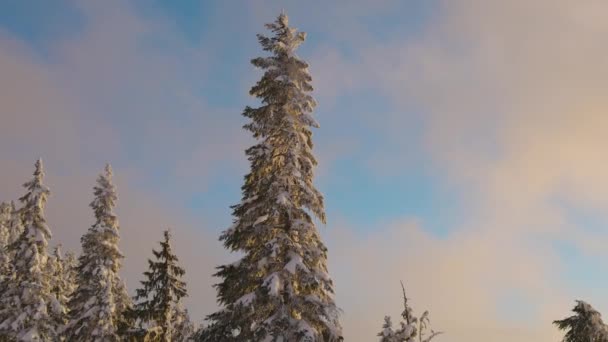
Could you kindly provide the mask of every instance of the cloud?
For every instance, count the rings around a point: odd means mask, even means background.
[[[446,239],[441,239],[429,233],[413,220],[395,221],[389,227],[377,229],[365,236],[355,233],[346,223],[335,225],[327,235],[330,252],[330,270],[336,282],[337,299],[344,311],[343,321],[346,339],[356,341],[370,340],[380,330],[382,316],[391,314],[396,319],[401,309],[399,281],[403,280],[416,312],[430,310],[433,328],[447,332],[446,338],[452,341],[510,341],[516,336],[524,341],[556,339],[559,334],[549,323],[567,309],[571,301],[558,288],[546,286],[557,280],[550,249],[537,246],[518,237],[510,237],[490,231],[484,233],[479,229],[471,229]],[[507,312],[513,307],[505,307],[502,299],[513,295],[522,296],[512,305],[525,313]]]
[[[565,316],[572,300],[586,295],[579,286],[576,293],[567,280],[558,243],[566,241],[581,250],[603,258],[607,254],[599,251],[608,237],[608,230],[602,227],[591,229],[569,219],[564,203],[570,206],[603,212],[607,209],[606,164],[603,151],[607,141],[602,129],[607,124],[604,112],[608,107],[603,91],[606,87],[606,47],[600,43],[608,32],[608,25],[596,14],[608,10],[607,5],[599,0],[577,5],[566,1],[457,1],[444,1],[439,12],[428,24],[426,32],[418,38],[373,45],[361,50],[363,64],[352,68],[366,74],[374,67],[376,83],[405,115],[398,117],[385,116],[386,130],[399,145],[409,143],[402,131],[395,131],[394,127],[408,127],[408,122],[423,115],[425,132],[419,141],[441,179],[446,180],[459,191],[466,218],[464,225],[450,228],[451,233],[445,241],[435,241],[400,225],[360,242],[349,240],[349,252],[334,246],[332,258],[366,256],[355,273],[362,276],[346,283],[357,293],[367,293],[361,284],[377,284],[379,298],[368,301],[360,316],[345,319],[358,335],[369,331],[367,312],[375,316],[392,303],[381,300],[388,289],[385,279],[395,288],[399,275],[412,285],[411,295],[430,307],[437,326],[450,332],[449,341],[508,340],[532,341],[558,339],[560,335],[550,323],[553,319]],[[521,293],[529,320],[510,322],[516,314],[499,304],[506,294]],[[384,158],[398,171],[411,162],[408,158],[393,154]],[[588,290],[605,282],[603,278],[591,276]],[[595,297],[600,308],[608,302],[606,297]],[[372,63],[380,55],[386,57],[383,64]],[[384,262],[385,266],[374,268],[367,265]],[[399,291],[393,290],[395,304]],[[340,269],[347,260],[334,267]],[[414,259],[419,265],[407,264]]]

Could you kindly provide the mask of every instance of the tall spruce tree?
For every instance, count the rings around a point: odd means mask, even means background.
[[[90,205],[95,215],[95,222],[81,239],[82,250],[77,269],[77,287],[69,301],[70,317],[65,330],[65,338],[69,341],[88,341],[107,342],[122,341],[121,332],[128,323],[125,313],[130,309],[132,304],[124,284],[119,275],[123,255],[119,249],[118,245],[120,237],[118,220],[114,212],[115,203],[117,199],[116,191],[112,181],[112,171],[110,165],[106,165],[105,172],[100,175],[94,188],[94,199]]]
[[[601,318],[601,314],[597,311],[589,304],[583,301],[577,300],[577,304],[572,311],[577,314],[562,320],[557,320],[553,322],[560,330],[567,330],[562,342],[608,342],[608,328],[603,322]]]
[[[220,239],[228,249],[245,254],[238,262],[218,267],[217,276],[224,279],[217,286],[219,303],[225,308],[208,316],[211,324],[202,334],[201,341],[336,341],[342,339],[339,310],[335,305],[333,283],[326,268],[327,250],[313,221],[313,216],[325,222],[323,197],[313,184],[313,170],[317,163],[312,151],[312,127],[319,127],[311,114],[317,103],[309,93],[313,90],[307,64],[296,55],[295,50],[305,39],[305,34],[289,26],[287,15],[281,14],[274,23],[265,26],[274,33],[272,37],[258,35],[259,43],[271,56],[252,59],[252,64],[265,71],[260,81],[250,90],[250,94],[261,99],[262,105],[257,108],[246,107],[243,114],[252,121],[244,126],[259,142],[245,151],[252,166],[242,188],[243,199],[240,204],[233,206],[234,225],[222,233]]]
[[[186,271],[178,265],[178,258],[173,252],[171,244],[171,236],[168,230],[164,232],[164,240],[160,242],[161,247],[159,251],[153,250],[153,254],[156,260],[148,260],[149,270],[144,273],[146,280],[140,282],[144,288],[137,289],[135,299],[136,303],[133,310],[138,322],[145,331],[149,340],[162,342],[183,341],[182,336],[186,317],[181,302],[182,298],[187,296],[186,283],[181,279]]]
[[[27,192],[20,200],[23,204],[21,211],[23,221],[24,231],[16,241],[10,245],[10,250],[14,256],[12,263],[14,275],[2,284],[0,295],[0,336],[10,341],[58,341],[57,327],[61,324],[60,318],[64,310],[52,294],[51,287],[52,274],[49,272],[47,248],[51,233],[44,216],[44,210],[50,191],[43,183],[44,175],[42,161],[38,160],[35,165],[34,179],[24,184]]]

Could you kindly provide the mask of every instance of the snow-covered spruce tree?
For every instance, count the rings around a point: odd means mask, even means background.
[[[21,235],[24,229],[22,213],[21,209],[17,209],[13,200],[10,204],[11,208],[11,218],[8,224],[9,236],[9,244],[11,244],[17,240]]]
[[[23,185],[28,191],[20,200],[23,204],[21,211],[23,221],[24,231],[16,241],[10,245],[9,249],[14,255],[12,262],[14,276],[3,283],[0,292],[0,337],[10,341],[58,341],[57,328],[61,323],[60,319],[64,309],[51,293],[51,285],[52,275],[48,267],[48,241],[51,237],[51,232],[44,217],[44,210],[50,191],[43,183],[44,175],[42,161],[38,160],[35,166],[34,178]]]
[[[12,272],[12,262],[14,251],[8,247],[17,240],[23,231],[23,225],[21,211],[16,209],[14,201],[11,201],[10,204],[4,203],[0,206],[0,248],[2,245],[5,249],[0,250],[0,284],[5,277],[14,277],[14,272]]]
[[[75,288],[76,279],[75,266],[75,258],[72,254],[68,253],[64,257],[61,250],[61,245],[57,245],[54,249],[52,254],[49,259],[49,268],[52,274],[51,281],[51,291],[61,306],[64,311],[59,314],[62,322],[62,328],[67,322],[68,317],[67,312],[68,302]]]
[[[10,204],[5,202],[1,202],[0,205],[0,246],[7,247],[10,239],[9,224],[11,220],[11,208]]]
[[[70,299],[76,289],[77,283],[77,272],[78,260],[74,252],[68,250],[63,256],[62,262],[62,266],[64,271],[64,282],[67,295]]]
[[[428,316],[428,311],[425,311],[420,318],[416,317],[408,303],[408,299],[405,292],[405,289],[402,282],[402,285],[404,305],[404,310],[401,315],[403,319],[400,323],[401,327],[397,330],[393,330],[390,317],[385,316],[384,322],[382,330],[378,335],[381,342],[430,342],[433,338],[442,333],[443,332],[436,332],[428,327],[430,322]]]
[[[161,247],[159,251],[152,250],[155,260],[148,260],[149,270],[144,273],[146,280],[140,282],[144,288],[137,289],[135,298],[136,303],[133,308],[134,315],[141,328],[146,331],[149,340],[162,342],[181,341],[178,337],[179,332],[177,330],[185,318],[184,308],[180,305],[183,297],[187,296],[186,283],[181,279],[186,271],[178,265],[178,258],[173,252],[171,244],[171,236],[168,230],[164,232],[164,240],[160,242]]]
[[[190,317],[188,310],[180,303],[176,309],[175,317],[174,334],[174,341],[193,341],[193,337],[195,333],[195,328],[193,323]]]
[[[69,320],[64,333],[66,340],[76,342],[83,341],[110,342],[122,340],[122,331],[126,330],[129,322],[125,314],[130,309],[132,304],[124,284],[119,275],[123,255],[119,249],[119,225],[114,210],[117,194],[113,184],[111,167],[106,165],[105,172],[100,175],[94,188],[94,199],[90,205],[95,213],[95,222],[81,239],[82,253],[78,260],[77,273],[77,286],[69,302]]]
[[[380,342],[392,342],[396,341],[395,338],[395,333],[392,327],[392,322],[390,316],[385,316],[382,331],[377,334],[379,335],[376,335],[380,337]]]
[[[601,314],[597,311],[589,304],[583,301],[578,300],[576,305],[572,311],[576,313],[575,315],[561,320],[557,320],[553,322],[560,330],[567,330],[567,331],[562,342],[608,342],[608,328],[603,322],[601,318]]]
[[[4,249],[0,248],[0,290],[2,287],[2,283],[7,280],[15,277],[15,273],[13,270],[13,264],[12,262],[15,251],[9,247],[19,238],[19,237],[23,231],[23,223],[21,215],[21,211],[15,208],[15,202],[12,200],[10,204],[3,203],[0,209],[0,229],[3,230],[1,241]]]
[[[0,283],[2,282],[5,275],[8,275],[8,271],[11,258],[9,257],[9,253],[8,248],[10,241],[10,237],[9,224],[11,220],[11,209],[10,204],[3,202],[0,205]]]
[[[305,34],[289,27],[287,15],[281,14],[274,23],[265,26],[273,32],[273,37],[258,35],[260,45],[272,56],[253,59],[251,64],[266,71],[259,82],[250,90],[250,94],[261,99],[262,106],[257,108],[247,107],[242,114],[252,121],[244,126],[259,142],[245,152],[252,166],[242,188],[243,198],[240,204],[233,206],[234,225],[222,233],[220,238],[228,249],[245,254],[239,262],[218,267],[217,276],[224,279],[217,285],[219,302],[225,307],[207,318],[212,322],[203,334],[202,341],[336,341],[342,339],[339,310],[335,305],[333,283],[326,269],[327,250],[313,221],[313,216],[325,222],[323,197],[313,184],[313,170],[317,163],[312,152],[312,138],[311,127],[319,127],[311,114],[316,104],[310,93],[313,89],[307,63],[298,58],[294,51],[305,39]]]

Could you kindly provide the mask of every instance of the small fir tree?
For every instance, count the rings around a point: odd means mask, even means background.
[[[69,302],[70,316],[65,332],[65,340],[78,342],[82,341],[113,342],[122,340],[122,332],[127,329],[129,322],[125,315],[132,305],[124,284],[119,275],[123,255],[119,249],[118,245],[120,237],[118,220],[114,212],[115,203],[117,199],[116,190],[112,182],[112,171],[110,165],[106,165],[105,172],[100,175],[94,188],[95,198],[90,205],[95,215],[95,222],[81,239],[82,253],[78,260],[77,273],[77,286]]]
[[[72,253],[67,253],[65,257],[61,250],[61,245],[59,244],[54,249],[52,254],[49,259],[49,268],[52,274],[51,283],[51,291],[59,303],[61,310],[59,313],[59,317],[61,322],[61,329],[58,330],[61,332],[68,320],[67,310],[69,300],[75,288],[76,279],[75,275],[75,259]]]
[[[77,283],[77,272],[78,260],[74,252],[68,250],[63,257],[62,263],[64,272],[64,280],[63,280],[68,298],[71,298],[73,294],[76,289]]]
[[[376,335],[380,337],[380,342],[395,342],[395,333],[392,327],[392,322],[390,316],[385,316],[382,331],[377,334],[379,335]]]
[[[221,235],[225,248],[245,254],[238,262],[218,267],[217,276],[223,279],[217,286],[219,302],[225,307],[207,318],[212,323],[202,334],[201,341],[337,341],[342,339],[339,311],[335,304],[333,283],[327,271],[327,250],[313,221],[313,216],[325,222],[323,197],[313,184],[313,170],[317,163],[312,151],[313,145],[311,127],[319,127],[311,114],[317,103],[309,93],[313,90],[307,63],[296,55],[295,50],[305,39],[305,34],[289,26],[287,15],[281,14],[274,23],[265,25],[273,33],[273,37],[257,36],[264,51],[270,52],[270,56],[252,59],[252,65],[264,70],[264,75],[250,91],[251,95],[258,97],[263,104],[257,108],[246,107],[243,115],[252,120],[243,127],[251,132],[258,143],[245,151],[252,166],[242,188],[243,201],[233,207],[234,225]]]
[[[413,314],[413,310],[408,303],[408,299],[406,295],[403,283],[401,283],[403,292],[404,310],[401,315],[403,319],[400,323],[400,328],[396,330],[393,330],[391,320],[389,316],[385,316],[385,320],[382,331],[377,335],[381,337],[380,342],[430,342],[433,338],[442,333],[443,332],[436,332],[428,327],[430,323],[428,316],[429,315],[428,311],[425,311],[420,318],[420,319]]]
[[[566,333],[563,339],[563,342],[608,342],[608,328],[603,322],[601,318],[601,314],[597,311],[589,304],[580,300],[576,300],[577,304],[572,311],[576,314],[562,320],[557,320],[553,322],[560,330],[566,330]]]
[[[23,185],[28,191],[20,200],[23,204],[21,211],[24,229],[20,237],[8,247],[14,256],[12,263],[14,275],[2,284],[0,291],[0,336],[10,341],[55,341],[59,340],[57,329],[61,324],[60,319],[64,309],[53,295],[51,289],[52,275],[48,267],[48,255],[47,248],[51,233],[44,216],[44,210],[50,191],[43,183],[44,175],[42,161],[38,160],[35,166],[34,178]]]
[[[161,342],[182,341],[178,335],[185,333],[177,330],[186,328],[187,322],[183,322],[187,317],[181,304],[181,299],[187,295],[186,284],[182,279],[186,271],[178,265],[178,258],[173,252],[171,244],[171,236],[169,231],[164,231],[164,240],[160,242],[161,247],[159,251],[153,250],[153,254],[156,260],[148,260],[149,270],[144,273],[146,280],[140,282],[144,288],[136,289],[135,303],[133,311],[135,316],[141,327],[148,332],[148,336],[153,336],[152,340]]]

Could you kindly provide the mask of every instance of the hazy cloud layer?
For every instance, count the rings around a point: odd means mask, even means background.
[[[449,340],[504,341],[516,339],[522,341],[556,340],[560,336],[550,324],[552,319],[565,315],[574,298],[587,298],[603,309],[608,301],[607,296],[599,296],[591,289],[607,284],[601,274],[589,275],[585,287],[575,286],[559,254],[558,243],[567,243],[586,253],[602,257],[606,255],[600,246],[605,244],[608,232],[599,220],[594,227],[585,226],[573,216],[573,209],[595,213],[607,210],[606,163],[604,156],[606,117],[603,113],[608,107],[603,92],[606,86],[605,38],[608,26],[598,13],[604,13],[608,6],[598,0],[583,4],[561,1],[445,1],[423,36],[413,41],[393,41],[386,45],[376,45],[361,53],[367,64],[351,66],[360,78],[374,77],[404,112],[418,110],[424,117],[426,130],[422,144],[444,176],[463,193],[468,220],[444,241],[436,241],[422,233],[414,234],[406,226],[397,225],[386,233],[397,238],[377,237],[362,241],[360,248],[378,247],[363,255],[375,255],[396,249],[384,273],[375,277],[383,294],[396,287],[394,278],[388,284],[380,280],[398,274],[412,284],[412,295],[431,308],[438,326],[450,331]],[[408,164],[407,160],[390,155],[394,168]],[[359,271],[362,277],[375,271],[374,266]],[[386,241],[401,240],[392,248],[385,246]],[[380,53],[387,59],[381,64],[375,62]],[[408,115],[402,115],[402,127],[407,125]],[[510,307],[503,306],[505,294]]]

